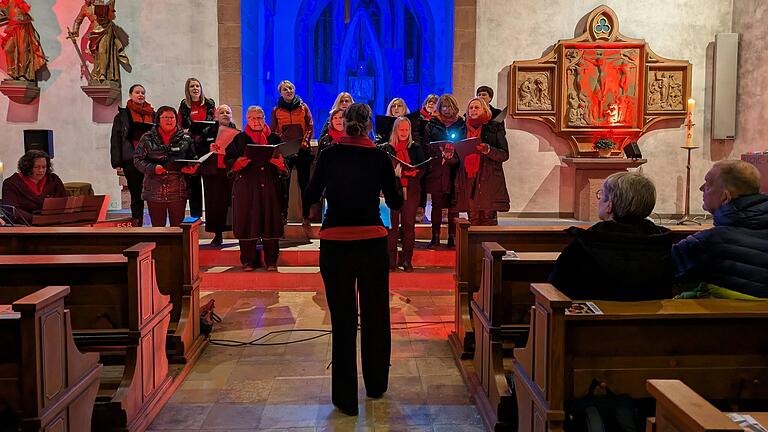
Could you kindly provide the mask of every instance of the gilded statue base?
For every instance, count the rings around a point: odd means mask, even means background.
[[[23,80],[17,80],[7,79],[0,82],[0,92],[7,96],[12,101],[21,104],[30,104],[38,98],[40,94],[40,89],[35,82]]]
[[[121,87],[119,82],[111,81],[105,81],[103,82],[92,82],[85,86],[81,86],[81,88],[85,94],[89,96],[93,101],[100,105],[109,106],[113,105],[121,96]]]

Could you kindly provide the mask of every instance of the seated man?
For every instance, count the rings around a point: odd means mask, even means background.
[[[66,191],[63,183],[59,177],[53,173],[50,158],[47,153],[36,150],[30,150],[19,159],[17,172],[2,182],[3,211],[8,219],[15,224],[30,225],[33,213],[42,209],[45,198],[52,197],[67,197]]]
[[[647,218],[655,206],[656,192],[652,182],[640,174],[632,172],[619,172],[608,177],[598,192],[598,214],[601,221],[587,229],[572,227],[567,230],[577,238],[564,249],[556,263],[548,281],[572,299],[596,300],[633,301],[670,298],[673,273],[670,252],[672,242],[669,230],[656,225]]]
[[[705,177],[705,183],[699,188],[703,193],[703,208],[714,216],[714,227],[689,236],[672,247],[672,256],[677,276],[681,282],[692,282],[701,285],[695,293],[686,293],[683,297],[757,298],[768,299],[768,196],[759,193],[760,175],[758,169],[749,163],[737,160],[724,160],[714,164]]]

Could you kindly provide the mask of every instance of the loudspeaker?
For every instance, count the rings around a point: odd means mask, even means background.
[[[712,139],[734,139],[736,128],[737,88],[738,60],[738,51],[739,37],[738,33],[720,33],[715,35],[714,60],[714,70],[712,88]]]
[[[642,155],[639,147],[637,142],[631,142],[626,145],[623,149],[625,156],[630,159],[641,159]]]
[[[31,130],[24,130],[24,149],[25,153],[31,150],[39,150],[47,153],[52,160],[54,158],[53,131],[51,130],[29,129]]]

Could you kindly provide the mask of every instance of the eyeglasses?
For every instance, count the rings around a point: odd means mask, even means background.
[[[160,120],[176,120],[176,117],[174,116],[162,116],[161,115]]]

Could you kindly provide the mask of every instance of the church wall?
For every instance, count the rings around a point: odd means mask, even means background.
[[[121,208],[118,178],[110,165],[109,140],[115,108],[106,112],[97,105],[99,121],[94,121],[94,103],[79,89],[86,82],[80,79],[80,63],[70,40],[66,39],[66,27],[70,27],[83,2],[76,0],[29,0],[36,28],[41,37],[44,50],[49,59],[50,80],[39,83],[42,95],[31,107],[10,102],[6,96],[0,94],[0,159],[5,165],[5,179],[12,174],[23,149],[22,130],[27,129],[54,129],[55,158],[53,162],[55,170],[65,182],[76,181],[91,182],[97,194],[110,194],[110,208]],[[117,3],[117,22],[130,36],[127,52],[134,70],[130,73],[122,72],[123,107],[128,89],[133,83],[142,83],[147,88],[147,100],[156,108],[162,105],[177,107],[184,94],[184,83],[191,75],[202,81],[206,95],[219,101],[217,4],[208,0],[122,0]],[[4,53],[0,57],[0,69],[4,70]],[[0,79],[5,79],[6,75],[0,71]]]
[[[712,54],[715,33],[731,31],[732,13],[731,0],[709,0],[703,3],[697,0],[602,0],[555,0],[548,2],[529,0],[478,0],[475,85],[490,84],[497,92],[493,104],[501,108],[507,105],[507,88],[509,65],[516,60],[537,59],[560,39],[569,39],[581,33],[583,24],[576,26],[595,7],[605,3],[618,14],[620,32],[627,37],[645,39],[656,54],[670,59],[688,59],[693,65],[692,95],[696,99],[695,122],[695,143],[704,147],[692,153],[691,213],[701,213],[701,194],[697,189],[713,161],[727,157],[736,157],[748,149],[743,135],[734,141],[709,143],[711,92],[705,86],[711,82]],[[511,157],[504,166],[511,202],[511,213],[572,213],[574,172],[568,168],[561,168],[560,157],[570,154],[570,147],[566,141],[552,133],[547,126],[533,121],[515,120],[509,117],[506,124]],[[684,144],[684,127],[678,122],[671,128],[651,131],[638,140],[641,150],[648,163],[641,168],[656,184],[658,197],[655,211],[661,214],[683,213],[686,155],[679,147]],[[760,17],[750,14],[762,0],[751,0],[752,7],[741,13],[750,17],[744,26],[754,33],[758,32]],[[766,84],[766,66],[757,69],[758,59],[745,61],[742,54],[742,62],[752,65],[748,74]],[[753,104],[748,104],[750,111],[740,122],[760,123]],[[762,104],[762,125],[765,129],[765,112],[767,104]],[[754,92],[762,91],[765,86],[754,86]],[[758,43],[755,37],[747,37],[753,45]],[[761,40],[762,48],[766,53],[765,42]]]
[[[737,133],[735,141],[736,147],[745,151],[763,151],[768,149],[768,81],[768,25],[768,3],[764,0],[735,0],[733,11],[733,32],[740,33],[738,104],[737,109]]]

